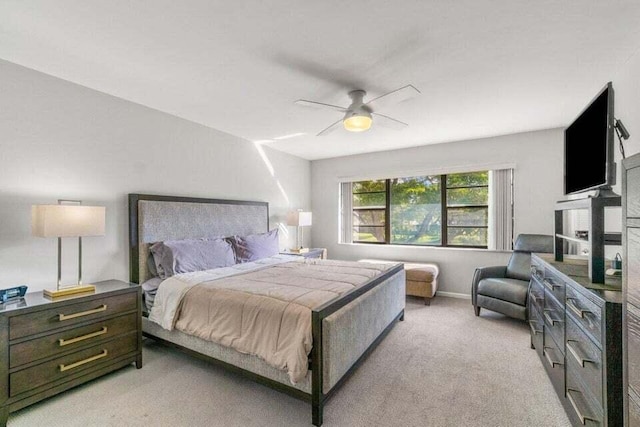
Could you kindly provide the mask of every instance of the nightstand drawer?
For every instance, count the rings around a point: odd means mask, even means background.
[[[127,332],[135,331],[137,327],[137,316],[135,312],[131,314],[104,320],[88,325],[61,332],[54,333],[40,338],[16,344],[10,345],[10,368],[12,368],[41,359],[106,340]]]
[[[120,313],[137,309],[137,293],[129,292],[120,295],[72,304],[67,305],[57,308],[34,312],[29,314],[14,316],[9,319],[10,325],[10,334],[9,339],[11,340],[48,331],[54,329],[72,325],[103,317],[116,315]]]
[[[10,388],[10,396],[13,397],[27,391],[32,390],[40,386],[60,380],[84,370],[93,370],[97,365],[106,364],[119,357],[124,356],[137,350],[138,336],[136,332],[118,338],[44,363],[10,374],[9,378]]]

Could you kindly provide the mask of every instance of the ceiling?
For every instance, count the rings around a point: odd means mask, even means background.
[[[609,79],[640,47],[640,2],[636,0],[508,0],[302,1],[182,0],[131,1],[63,0],[55,1],[3,0],[0,4],[0,58],[227,132],[254,142],[299,133],[305,134],[264,144],[307,159],[316,159],[564,126],[571,121]],[[293,104],[299,98],[348,106],[347,91],[364,88],[371,98],[411,83],[422,92],[421,96],[380,111],[411,125],[400,132],[374,126],[370,131],[359,134],[339,130],[323,138],[314,134],[340,118],[340,113],[306,109]]]

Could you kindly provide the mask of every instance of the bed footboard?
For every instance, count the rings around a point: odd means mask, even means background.
[[[312,405],[313,425],[322,426],[323,410],[324,404],[389,331],[395,321],[403,319],[405,303],[405,275],[402,263],[375,280],[334,302],[326,304],[312,312],[313,349],[312,354]]]

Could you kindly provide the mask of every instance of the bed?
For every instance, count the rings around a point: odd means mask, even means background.
[[[142,319],[143,335],[219,365],[250,378],[257,382],[311,403],[313,425],[322,426],[324,405],[396,323],[404,319],[405,283],[403,264],[388,265],[356,287],[311,309],[310,324],[312,343],[308,357],[308,372],[293,384],[288,373],[273,366],[260,357],[238,351],[232,348],[188,334],[176,329],[168,330],[146,317]],[[267,202],[242,201],[136,194],[129,194],[130,279],[134,283],[146,283],[152,277],[147,263],[150,244],[171,239],[198,238],[204,236],[226,236],[264,233],[269,230],[269,208]],[[358,268],[357,263],[315,260],[312,269],[347,267]],[[295,262],[275,261],[282,268],[299,267]],[[259,270],[272,269],[277,267],[267,266]]]

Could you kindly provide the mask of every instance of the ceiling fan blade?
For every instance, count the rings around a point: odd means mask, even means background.
[[[418,89],[410,84],[380,96],[364,104],[369,107],[374,111],[381,109],[383,109],[388,106],[399,103],[412,98],[420,94],[421,93]]]
[[[331,133],[337,129],[339,128],[343,121],[344,120],[340,119],[318,133],[316,136],[325,136]]]
[[[304,100],[301,99],[294,102],[297,105],[319,109],[336,111],[342,113],[346,112],[346,108],[334,105],[317,102],[314,101]]]
[[[392,129],[397,130],[401,130],[407,127],[408,124],[392,118],[378,113],[371,113],[375,116],[373,121],[374,125],[378,125]]]

